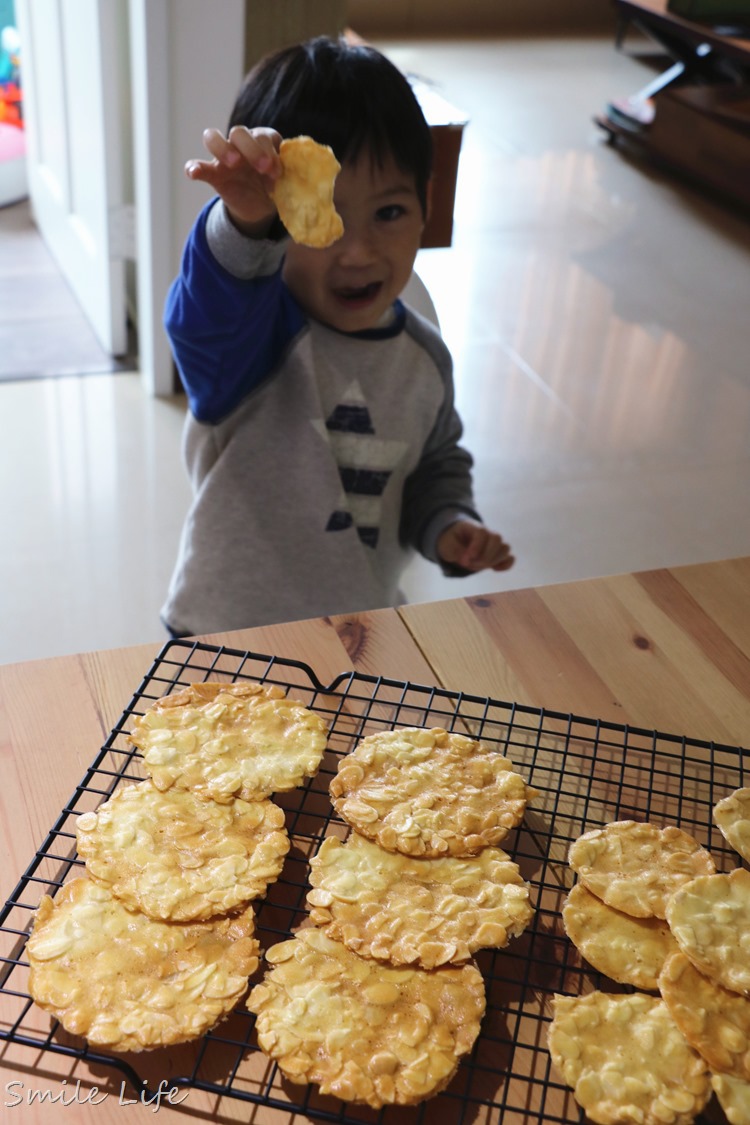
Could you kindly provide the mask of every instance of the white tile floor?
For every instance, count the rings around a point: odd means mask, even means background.
[[[750,553],[750,373],[747,362],[747,305],[750,292],[750,221],[607,146],[591,118],[610,97],[631,93],[652,75],[640,62],[615,51],[610,38],[380,43],[401,67],[438,83],[444,96],[470,113],[461,160],[453,248],[422,252],[417,267],[430,289],[455,360],[458,400],[476,462],[477,493],[483,513],[513,544],[518,562],[509,573],[449,581],[419,559],[407,573],[406,592],[416,601]],[[158,615],[188,497],[179,452],[183,402],[147,400],[134,373],[0,384],[0,662],[161,639]]]

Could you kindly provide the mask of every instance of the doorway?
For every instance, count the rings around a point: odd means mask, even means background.
[[[25,198],[0,207],[0,383],[26,379],[73,375],[83,375],[131,370],[137,366],[137,347],[134,329],[129,330],[127,354],[114,358],[103,349],[33,221],[29,200]]]

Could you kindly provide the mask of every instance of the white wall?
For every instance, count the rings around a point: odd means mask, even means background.
[[[244,0],[130,0],[131,34],[131,72],[133,104],[138,281],[138,323],[140,363],[146,389],[157,394],[170,394],[173,388],[172,360],[160,323],[167,289],[178,269],[182,247],[199,208],[211,194],[204,186],[190,182],[184,174],[185,161],[202,153],[201,133],[206,126],[225,124],[244,73]]]
[[[170,0],[170,26],[171,114],[172,122],[170,178],[174,195],[173,230],[176,252],[172,265],[177,268],[181,248],[200,207],[212,194],[206,186],[193,183],[184,175],[184,165],[189,158],[206,155],[201,139],[203,129],[211,125],[224,129],[244,74],[244,0]]]

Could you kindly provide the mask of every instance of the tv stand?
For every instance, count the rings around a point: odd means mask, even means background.
[[[672,61],[666,70],[633,95],[611,102],[595,120],[607,132],[608,140],[635,146],[664,165],[744,207],[750,207],[750,39],[725,34],[717,27],[684,19],[667,10],[667,0],[613,0],[618,18],[616,46],[622,48],[628,28],[633,24],[659,45]]]

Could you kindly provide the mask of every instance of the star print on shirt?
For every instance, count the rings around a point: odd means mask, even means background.
[[[355,380],[326,420],[316,419],[311,423],[329,446],[338,468],[342,484],[341,497],[326,526],[327,531],[339,531],[355,526],[360,539],[366,545],[374,549],[378,542],[382,511],[382,497],[389,479],[407,449],[407,442],[382,440],[377,437],[369,410],[360,386]]]

